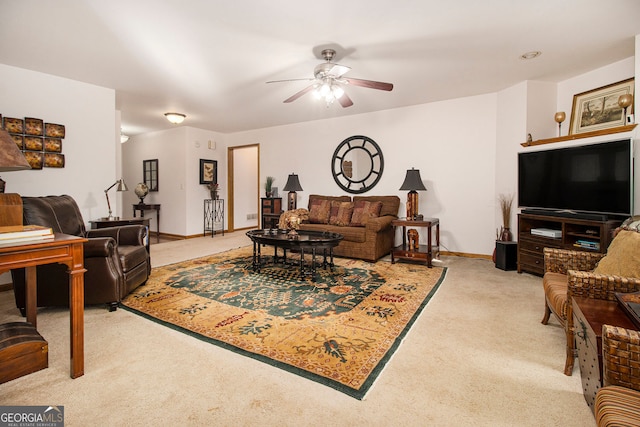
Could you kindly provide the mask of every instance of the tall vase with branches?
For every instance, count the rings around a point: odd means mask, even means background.
[[[267,176],[265,180],[265,184],[264,186],[265,190],[265,194],[267,198],[272,197],[272,189],[273,183],[275,180],[275,178],[271,176]]]
[[[499,236],[499,240],[504,241],[511,241],[513,236],[510,230],[511,214],[512,206],[514,197],[513,194],[502,194],[499,196],[499,200],[502,216],[503,222],[503,226]]]

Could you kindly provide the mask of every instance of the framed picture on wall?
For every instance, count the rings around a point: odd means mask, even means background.
[[[200,159],[199,179],[199,183],[202,184],[217,183],[217,160]]]
[[[626,119],[623,108],[617,103],[621,95],[634,94],[634,78],[626,80],[578,94],[574,95],[570,126],[570,134],[576,134],[626,125]],[[626,114],[633,114],[632,106],[626,110]]]

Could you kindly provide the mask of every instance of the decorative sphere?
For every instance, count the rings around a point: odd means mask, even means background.
[[[565,120],[566,116],[565,112],[556,112],[554,118],[557,123],[561,123]]]
[[[148,186],[144,183],[138,183],[135,188],[134,191],[137,196],[142,200],[148,194],[149,190]]]

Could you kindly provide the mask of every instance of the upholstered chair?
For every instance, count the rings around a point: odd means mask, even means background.
[[[640,332],[604,324],[602,333],[603,371],[603,387],[597,392],[594,407],[596,423],[598,427],[629,426],[640,426]]]
[[[137,287],[145,283],[150,273],[150,257],[145,245],[147,229],[144,225],[130,225],[92,230],[87,230],[79,209],[73,198],[68,195],[40,197],[23,197],[23,223],[51,227],[54,232],[85,237],[89,239],[84,245],[85,289],[85,305],[108,304],[110,311],[115,310],[122,299]],[[37,267],[37,306],[69,306],[69,283],[65,265],[50,264]],[[24,315],[25,303],[25,269],[15,269],[12,273],[16,305]]]
[[[576,353],[572,307],[572,296],[616,301],[615,292],[635,292],[640,290],[640,235],[635,227],[631,228],[623,224],[616,232],[616,236],[610,245],[606,255],[599,253],[548,248],[544,249],[545,272],[543,279],[543,286],[545,297],[545,306],[542,324],[547,324],[552,312],[566,331],[566,358],[564,371],[565,375],[572,375]]]

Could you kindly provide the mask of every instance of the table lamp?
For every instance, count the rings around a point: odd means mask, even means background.
[[[108,191],[112,188],[117,185],[116,191],[120,192],[124,191],[128,191],[128,188],[125,183],[123,179],[121,178],[115,182],[109,187],[105,190],[104,191],[106,198],[108,206],[109,213],[107,219],[110,220],[115,219],[112,215],[112,211],[108,194]]]
[[[297,196],[296,191],[303,191],[298,178],[298,174],[290,174],[286,184],[283,188],[284,191],[289,191],[288,196],[288,210],[292,210],[296,209],[297,205]]]
[[[419,170],[412,168],[406,172],[405,180],[399,190],[409,190],[407,201],[407,220],[415,220],[418,215],[418,195],[417,190],[427,191],[421,179]]]
[[[22,204],[22,200],[19,194],[13,193],[5,194],[5,182],[0,177],[0,227],[2,231],[11,231],[22,230],[23,219]],[[10,171],[31,169],[31,167],[13,139],[5,130],[0,129],[0,171]]]

